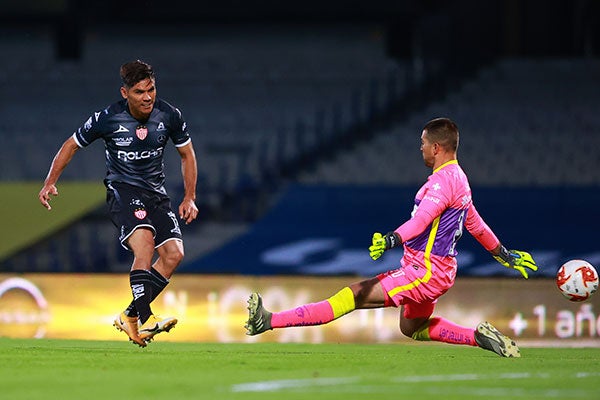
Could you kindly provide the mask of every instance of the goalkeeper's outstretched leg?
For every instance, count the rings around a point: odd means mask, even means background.
[[[263,307],[262,298],[259,293],[252,293],[248,301],[248,305],[249,317],[245,327],[247,331],[246,333],[251,336],[259,334],[272,329],[271,320],[272,313],[268,311]]]
[[[492,325],[488,322],[482,322],[474,329],[456,324],[446,319],[437,316],[428,319],[418,318],[401,318],[400,326],[403,334],[416,340],[421,341],[436,341],[451,344],[465,345],[483,348],[504,357],[520,357],[520,352],[518,347],[512,339],[502,334]],[[412,312],[412,308],[407,310],[405,306],[403,312]]]
[[[521,357],[520,351],[514,340],[502,334],[492,325],[488,322],[483,322],[477,325],[475,332],[475,339],[479,347],[494,352],[499,355],[505,357]]]

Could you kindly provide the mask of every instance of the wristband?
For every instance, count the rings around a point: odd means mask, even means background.
[[[384,237],[385,238],[386,246],[386,250],[399,246],[401,244],[400,241],[396,235],[393,231],[389,231],[391,232],[386,233]]]

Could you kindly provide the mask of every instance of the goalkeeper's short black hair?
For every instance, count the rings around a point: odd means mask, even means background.
[[[430,121],[424,126],[423,130],[427,132],[427,136],[432,143],[437,143],[448,150],[456,152],[458,148],[459,140],[459,133],[457,125],[453,121],[448,118],[437,118]]]

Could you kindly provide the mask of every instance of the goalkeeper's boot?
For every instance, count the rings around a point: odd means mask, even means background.
[[[252,293],[248,301],[249,318],[245,326],[247,331],[246,334],[251,336],[259,334],[272,329],[271,322],[272,313],[266,310],[263,306],[261,296],[257,293]]]
[[[483,322],[477,325],[475,333],[475,339],[479,347],[494,352],[503,357],[519,357],[521,356],[519,348],[513,340],[499,332],[495,327],[488,322]]]
[[[138,327],[138,317],[130,317],[126,315],[123,311],[115,319],[113,324],[117,330],[125,332],[128,336],[129,340],[133,342],[141,347],[146,347],[146,342],[139,336]]]
[[[139,326],[139,335],[142,340],[146,342],[150,342],[156,334],[163,332],[168,332],[176,325],[178,321],[176,318],[170,317],[162,318],[151,314],[147,321],[143,324]]]

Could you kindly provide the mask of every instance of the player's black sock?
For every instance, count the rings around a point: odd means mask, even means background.
[[[131,302],[124,312],[125,314],[126,315],[130,317],[134,317],[138,316],[137,310],[135,307],[135,302],[132,300]]]
[[[157,270],[152,267],[150,271],[150,277],[153,289],[152,292],[152,298],[150,301],[150,303],[159,295],[168,284],[169,280],[163,277]],[[137,316],[138,314],[135,304],[135,301],[132,301],[125,311],[126,316]]]
[[[130,283],[136,309],[138,313],[139,319],[142,324],[149,318],[152,313],[150,306],[150,303],[152,298],[153,286],[150,272],[145,270],[132,270],[130,273]]]
[[[150,271],[151,279],[153,287],[152,297],[152,301],[158,296],[169,283],[169,280],[163,277],[157,270],[152,267]]]

